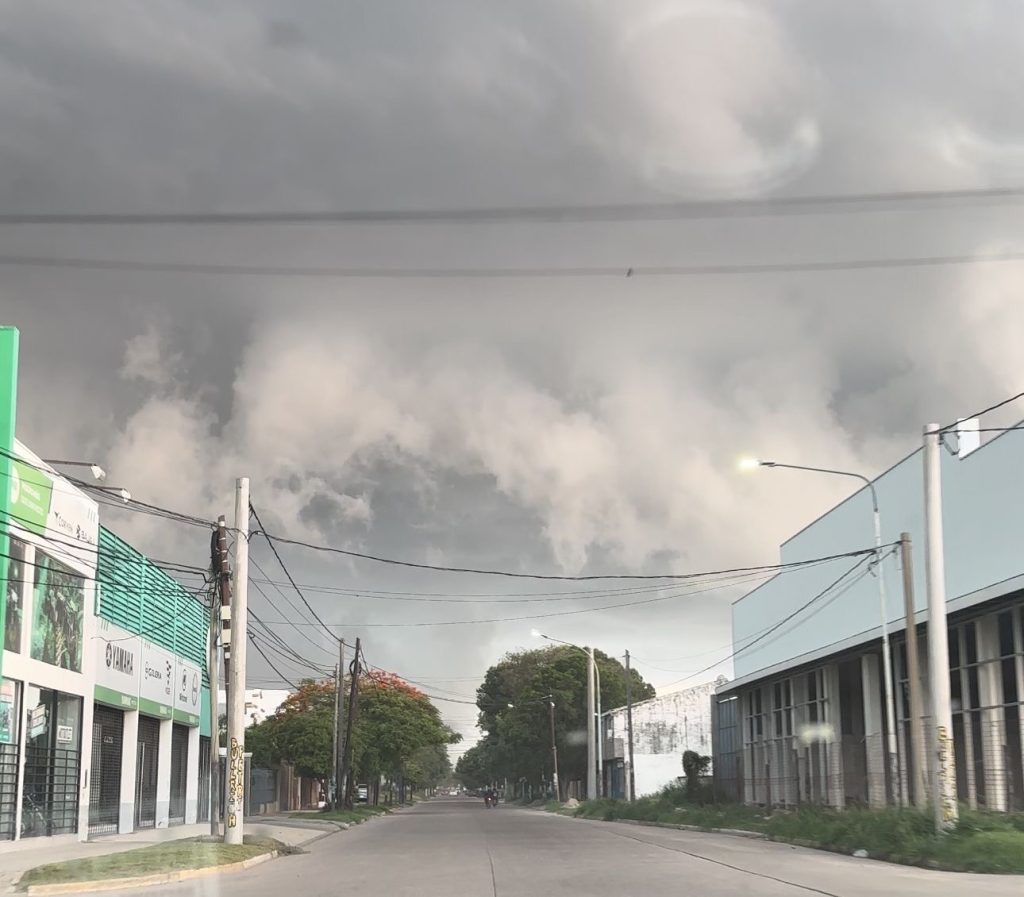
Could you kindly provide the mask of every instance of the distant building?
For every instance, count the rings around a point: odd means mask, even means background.
[[[659,696],[633,705],[634,757],[634,777],[637,796],[651,795],[683,776],[682,755],[688,749],[709,757],[712,752],[712,698],[718,685],[726,680],[720,679],[718,683],[709,683]],[[605,793],[613,797],[624,797],[626,793],[626,767],[628,748],[627,708],[621,707],[605,713],[604,777]]]
[[[245,713],[246,725],[257,725],[276,713],[289,694],[288,690],[268,689],[257,689],[255,690],[247,690],[245,694]]]

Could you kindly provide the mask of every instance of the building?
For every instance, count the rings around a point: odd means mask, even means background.
[[[274,715],[290,694],[288,690],[274,689],[253,689],[246,691],[244,712],[247,726],[262,723],[269,717]]]
[[[903,579],[898,553],[887,549],[881,568],[887,590],[887,617],[892,646],[898,745],[896,774],[886,768],[884,742],[885,720],[879,589],[871,558],[846,557],[783,572],[738,600],[732,607],[735,679],[716,693],[715,761],[718,784],[749,804],[788,805],[811,801],[839,807],[909,800],[927,772],[928,749],[915,756],[909,748],[910,723]],[[967,455],[942,451],[941,468],[953,733],[958,798],[971,806],[999,811],[1024,808],[1024,765],[1022,759],[1024,660],[1024,478],[1019,474],[1024,432],[1010,430]],[[925,710],[928,714],[923,458],[920,448],[874,480],[887,547],[907,531],[912,539],[913,624],[917,633]],[[871,494],[865,487],[790,538],[781,548],[782,564],[832,556],[873,545]]]
[[[208,752],[201,751],[209,728],[206,664],[207,614],[199,600],[133,548],[100,525],[98,504],[21,444],[15,442],[7,526],[11,541],[0,687],[0,842],[47,835],[85,840],[89,835],[196,821],[208,806]]]
[[[637,797],[658,793],[667,785],[675,783],[683,774],[682,754],[689,749],[703,755],[712,755],[712,701],[717,683],[709,683],[655,697],[633,705],[633,746],[634,778]],[[627,793],[625,778],[628,747],[627,709],[623,707],[605,713],[605,746],[604,761],[605,793],[613,797],[625,797]]]

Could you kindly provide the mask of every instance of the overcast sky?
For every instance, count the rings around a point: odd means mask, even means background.
[[[1021,389],[1022,263],[901,270],[678,278],[446,280],[315,280],[0,267],[0,318],[23,331],[19,436],[41,455],[96,459],[139,498],[206,516],[232,512],[233,477],[246,473],[267,528],[293,537],[416,561],[556,573],[696,571],[775,561],[779,542],[846,494],[844,482],[736,473],[736,458],[751,454],[877,473],[916,447],[926,421],[945,421]],[[189,211],[386,209],[647,201],[1015,186],[1024,183],[1024,107],[1020,102],[1024,10],[1006,2],[775,2],[614,0],[226,2],[6,0],[0,4],[0,205],[7,212]],[[1018,251],[1022,214],[1016,202],[722,221],[311,227],[2,227],[2,255],[233,263],[422,267],[730,264]],[[346,637],[362,636],[369,661],[429,684],[433,693],[472,700],[476,678],[506,650],[531,644],[530,627],[619,655],[629,647],[647,679],[663,687],[729,653],[729,604],[740,592],[724,590],[647,606],[542,619],[436,627],[399,624],[525,616],[603,603],[592,598],[489,605],[306,595]],[[519,582],[346,563],[289,547],[284,556],[300,583],[454,596],[525,591]],[[205,564],[205,536],[160,519],[116,517],[113,526],[157,557]],[[271,586],[252,605],[266,619],[298,619]],[[331,662],[286,624],[275,628],[317,665]],[[445,716],[468,732],[474,708],[451,703]],[[258,540],[253,555],[274,580],[283,578]],[[254,683],[277,678],[254,657]]]

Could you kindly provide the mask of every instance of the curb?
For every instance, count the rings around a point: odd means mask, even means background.
[[[275,850],[239,862],[180,871],[123,878],[89,881],[52,883],[28,886],[26,893],[32,897],[40,897],[40,895],[59,895],[109,891],[174,883],[226,872],[241,871],[261,864],[279,856],[279,852]]]
[[[619,819],[610,821],[613,823],[670,829],[703,833],[721,834],[750,839],[766,841],[772,840],[766,833],[726,828],[709,828],[686,824],[660,823],[652,821]],[[795,844],[797,842],[778,842]],[[584,820],[588,821],[605,821],[603,820]]]

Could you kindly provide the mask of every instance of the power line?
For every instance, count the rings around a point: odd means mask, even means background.
[[[868,257],[784,262],[726,263],[683,265],[622,265],[448,267],[292,266],[114,259],[54,256],[0,256],[0,266],[35,268],[192,275],[381,280],[434,280],[616,279],[739,276],[900,269],[919,269],[1023,261],[1024,251],[976,254],[967,253],[900,257]]]
[[[254,507],[250,502],[250,511],[282,570],[285,574],[289,582],[313,617],[319,623],[333,640],[338,638],[328,627],[306,599],[284,562],[271,537],[265,530],[262,521]]]
[[[642,581],[664,580],[677,581],[735,573],[773,571],[806,566],[842,558],[873,554],[875,549],[869,548],[801,561],[770,565],[730,568],[721,570],[684,574],[613,574],[567,575],[528,573],[488,569],[435,565],[378,556],[332,546],[326,546],[280,536],[271,536],[261,530],[254,530],[250,536],[262,534],[280,543],[293,545],[311,550],[339,555],[388,565],[439,572],[483,575],[522,579],[553,581],[586,581],[619,580]]]
[[[666,688],[679,684],[709,671],[747,651],[756,644],[762,641],[841,584],[851,574],[870,559],[870,555],[865,555],[822,590],[804,604],[775,624],[762,632],[759,636],[725,657],[683,678],[667,684],[661,688]],[[833,600],[843,595],[845,591],[833,596]],[[861,577],[848,585],[847,589],[852,587]],[[864,573],[868,572],[867,568]]]
[[[253,646],[275,674],[276,673],[280,678],[280,680],[289,685],[293,690],[298,691],[298,686],[282,674],[268,657],[250,632],[249,638]]]
[[[714,585],[701,589],[694,589],[637,601],[612,604],[595,607],[545,613],[496,618],[444,621],[421,621],[402,623],[364,623],[356,624],[356,628],[411,628],[485,624],[539,619],[599,612],[612,609],[631,608],[704,593],[734,586],[756,579],[765,578],[772,574],[769,570],[763,572],[721,581]],[[286,624],[290,621],[269,621],[268,622]]]
[[[526,222],[539,223],[566,223],[682,220],[884,211],[902,206],[954,202],[984,202],[1018,199],[1024,196],[1024,187],[1008,187],[831,194],[719,200],[689,200],[677,202],[639,202],[579,205],[552,205],[373,210],[276,210],[227,212],[199,211],[108,212],[94,213],[61,211],[49,213],[11,212],[0,215],[0,225],[215,225],[368,224],[434,224]]]

